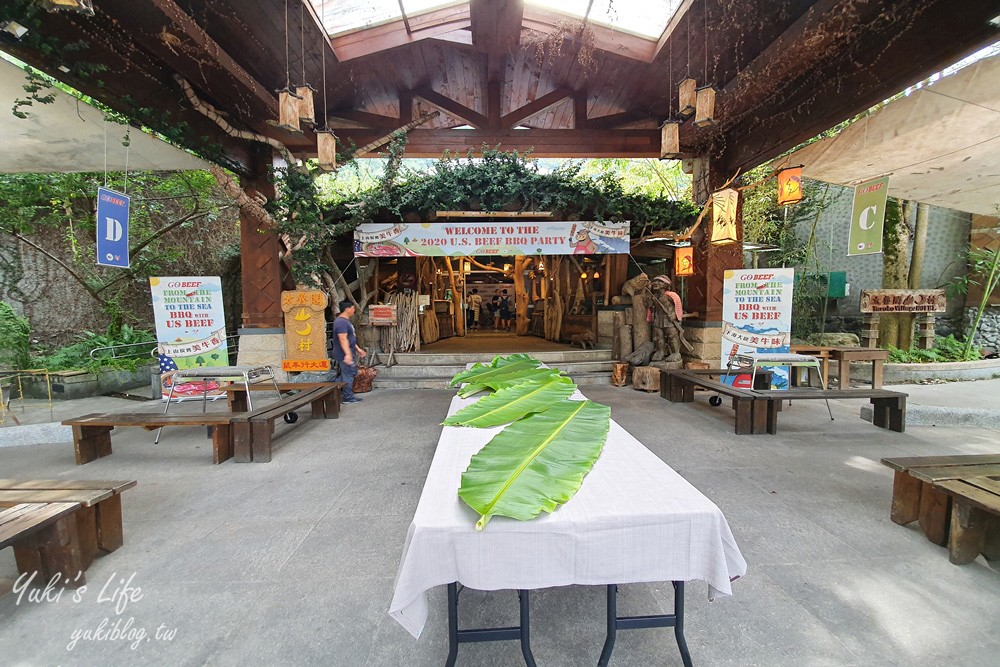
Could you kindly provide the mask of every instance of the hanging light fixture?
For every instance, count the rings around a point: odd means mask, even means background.
[[[679,83],[678,88],[678,97],[679,101],[678,116],[685,120],[693,115],[696,109],[697,83],[695,79],[690,76],[690,18],[688,14],[686,39],[687,41],[687,66],[688,76]]]
[[[285,44],[286,66],[286,84],[285,88],[277,91],[279,103],[279,116],[278,127],[293,132],[300,132],[299,119],[299,106],[300,98],[291,91],[289,67],[288,32],[288,0],[285,0]]]
[[[337,139],[333,132],[329,129],[328,116],[326,71],[326,43],[322,42],[320,52],[322,63],[322,83],[324,124],[322,128],[316,129],[318,166],[322,171],[336,171],[338,167],[336,154],[337,144]]]
[[[594,280],[596,280],[600,278],[600,273],[596,270],[595,270],[592,277],[593,277]]]
[[[315,111],[314,107],[313,94],[315,90],[310,84],[306,82],[305,69],[304,44],[304,8],[305,2],[300,3],[300,54],[301,76],[302,84],[296,87],[295,94],[299,99],[299,108],[298,112],[299,120],[310,125],[315,124]]]
[[[683,158],[680,147],[679,132],[681,121],[668,119],[661,125],[661,144],[660,159],[670,159],[674,160]]]
[[[716,89],[714,85],[708,85],[697,89],[695,118],[694,125],[698,127],[704,127],[714,125],[715,121],[714,115],[715,107]]]

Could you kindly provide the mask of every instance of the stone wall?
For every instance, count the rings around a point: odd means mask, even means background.
[[[984,311],[979,330],[974,340],[975,344],[984,347],[990,348],[995,351],[1000,351],[1000,306],[990,306]],[[978,308],[965,308],[965,331],[971,326]]]
[[[819,266],[825,271],[846,271],[850,294],[846,298],[830,299],[827,327],[829,331],[841,330],[856,331],[860,325],[860,291],[866,289],[879,289],[882,284],[883,255],[847,256],[847,240],[853,201],[853,188],[829,185],[828,206],[821,212],[816,229],[815,251]],[[942,288],[956,277],[965,274],[966,264],[960,257],[968,245],[971,226],[971,214],[931,206],[926,251],[920,288]],[[938,332],[942,335],[953,332],[962,316],[963,303],[958,299],[949,299],[949,312],[938,318]],[[812,224],[801,222],[794,231],[801,242],[807,242]],[[813,188],[824,188],[828,185],[811,181]]]

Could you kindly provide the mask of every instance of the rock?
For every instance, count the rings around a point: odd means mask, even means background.
[[[834,332],[819,334],[812,334],[806,337],[806,340],[809,344],[826,347],[851,346],[855,347],[860,346],[860,341],[858,336],[852,333]]]

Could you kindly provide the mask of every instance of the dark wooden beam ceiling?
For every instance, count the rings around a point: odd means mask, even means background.
[[[490,54],[500,54],[510,52],[517,48],[520,38],[524,6],[523,0],[491,0],[487,2],[481,1],[470,3],[470,9],[472,45],[479,51]]]

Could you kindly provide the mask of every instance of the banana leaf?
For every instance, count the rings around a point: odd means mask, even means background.
[[[485,389],[496,389],[513,386],[529,380],[557,377],[562,373],[556,369],[542,369],[529,367],[525,368],[518,364],[495,369],[504,372],[488,376],[481,376],[472,380],[458,391],[458,395],[462,398],[466,398]]]
[[[446,419],[443,424],[447,426],[466,426],[480,428],[486,428],[496,426],[517,420],[526,415],[545,411],[561,400],[568,398],[575,392],[576,386],[569,377],[555,376],[526,380],[482,398],[474,404],[466,407]]]
[[[593,402],[563,400],[544,412],[530,415],[506,427],[472,457],[469,466],[462,476],[459,496],[480,515],[475,528],[482,531],[492,516],[505,516],[520,520],[530,520],[543,511],[550,512],[573,497],[602,451],[610,426],[610,408]]]
[[[498,368],[508,367],[520,364],[525,364],[521,367],[535,367],[539,366],[541,362],[532,358],[528,355],[523,353],[509,355],[508,357],[496,356],[489,365],[476,364],[472,367],[455,375],[450,382],[449,386],[453,387],[481,376],[487,376]]]

